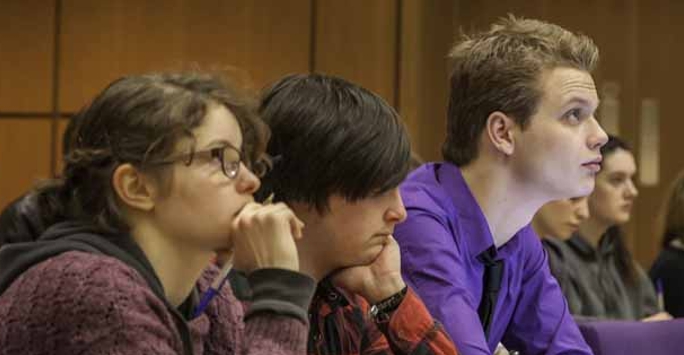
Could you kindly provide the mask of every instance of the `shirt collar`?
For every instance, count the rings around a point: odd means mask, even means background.
[[[351,295],[348,294],[341,289],[333,285],[329,277],[326,277],[318,283],[314,296],[314,298],[328,304],[332,311],[338,307],[344,307],[352,303],[351,300]]]
[[[435,172],[438,183],[442,185],[453,205],[454,209],[451,213],[456,213],[460,221],[461,233],[460,237],[466,242],[470,257],[475,258],[494,244],[493,238],[487,221],[480,207],[467,184],[459,168],[449,162],[444,162],[435,166]]]

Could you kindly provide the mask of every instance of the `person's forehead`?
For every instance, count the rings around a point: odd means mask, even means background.
[[[207,105],[206,115],[201,125],[192,131],[199,147],[210,145],[214,142],[227,141],[232,145],[239,148],[242,146],[243,140],[241,129],[236,117],[224,105],[214,104]]]
[[[633,173],[636,168],[636,163],[632,153],[626,150],[622,149],[618,149],[610,154],[604,157],[603,164],[603,169],[606,173],[617,172],[624,172]]]
[[[544,94],[543,96],[547,101],[551,101],[558,104],[565,104],[574,101],[585,105],[598,106],[598,95],[596,89],[595,83],[590,73],[575,68],[565,67],[556,67],[544,70],[540,76],[539,81],[540,86]]]
[[[569,202],[570,200],[570,203],[576,206],[580,206],[587,203],[587,196],[583,196],[581,197],[577,197],[568,199]]]

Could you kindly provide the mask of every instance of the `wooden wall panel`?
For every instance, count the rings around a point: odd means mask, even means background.
[[[0,12],[0,51],[2,58],[0,62],[0,111],[19,112],[51,112],[53,107],[52,98],[53,76],[53,57],[55,0],[50,1],[40,0],[8,0],[1,3]]]
[[[398,7],[397,0],[352,0],[348,1],[326,0],[315,0],[316,15],[315,24],[315,37],[313,71],[339,76],[359,84],[379,94],[391,104],[396,105],[397,81],[397,21]]]
[[[482,30],[507,13],[550,21],[591,36],[599,46],[602,58],[596,77],[600,95],[604,83],[615,82],[620,86],[620,134],[638,150],[640,100],[653,97],[660,102],[661,126],[660,185],[641,188],[633,220],[626,229],[636,257],[646,267],[657,253],[660,236],[654,235],[654,211],[659,210],[671,179],[684,167],[680,136],[684,126],[679,116],[679,83],[684,82],[684,50],[677,38],[684,30],[684,3],[662,0],[291,0],[197,0],[115,0],[103,2],[76,0],[58,0],[5,0],[0,15],[0,116],[35,112],[50,115],[53,110],[53,77],[58,70],[58,110],[73,113],[114,78],[126,74],[188,68],[192,62],[203,68],[235,66],[246,70],[259,87],[287,73],[315,71],[341,76],[377,92],[398,108],[408,127],[415,150],[428,160],[439,159],[444,133],[448,88],[446,55],[459,30]],[[38,177],[48,176],[52,156],[59,170],[61,136],[67,120],[60,121],[53,133],[49,119],[17,119],[0,119],[0,206],[30,187]],[[54,68],[56,46],[60,48],[60,68]],[[56,24],[61,26],[59,44],[54,41]],[[16,159],[21,155],[32,159]]]
[[[593,39],[600,51],[600,60],[598,69],[594,74],[600,96],[604,96],[606,83],[617,84],[620,107],[620,136],[633,143],[636,139],[636,129],[637,119],[636,115],[637,55],[637,43],[636,36],[638,15],[636,5],[636,0],[612,0],[592,1],[586,0],[579,3],[575,0],[560,0],[546,3],[544,10],[544,19],[560,25],[572,31],[584,33]],[[582,7],[584,16],[577,11],[578,5]]]
[[[491,24],[500,18],[511,14],[522,17],[541,18],[543,14],[544,4],[544,0],[456,0],[456,14],[455,19],[458,31],[462,30],[468,33],[475,31],[484,30],[488,29]]]
[[[445,136],[448,93],[448,78],[449,70],[446,56],[454,40],[454,2],[450,0],[423,1],[419,0],[406,0],[402,2],[401,58],[400,62],[399,103],[398,108],[410,134],[414,150],[425,160],[441,160],[441,146]]]
[[[42,179],[50,177],[51,131],[51,121],[47,119],[1,119],[0,124],[0,209],[4,208],[7,204],[33,187],[35,183]]]
[[[62,62],[60,68],[61,109],[68,112],[75,111],[113,79],[125,74],[188,68],[188,64],[197,63],[202,68],[233,66],[246,70],[258,87],[286,73],[308,71],[310,39],[310,0],[267,0],[261,1],[241,0],[229,1],[207,0],[149,0],[145,1],[121,0],[98,2],[83,0],[63,0]]]
[[[680,2],[663,0],[650,1],[638,0],[638,36],[636,42],[639,50],[635,51],[638,62],[638,80],[636,104],[640,105],[642,98],[652,98],[658,100],[660,107],[660,179],[659,186],[649,187],[641,187],[636,206],[637,229],[635,254],[644,265],[649,266],[660,248],[660,235],[656,235],[656,223],[655,212],[660,211],[663,201],[666,197],[669,185],[680,170],[684,169],[684,160],[682,140],[682,132],[684,132],[684,122],[681,117],[681,84],[684,80],[684,49],[681,45],[681,35],[684,31],[684,3]],[[639,136],[636,129],[635,136]]]
[[[63,153],[62,148],[62,144],[64,133],[69,122],[69,119],[61,119],[57,121],[56,138],[54,141],[53,153],[54,157],[53,158],[55,162],[55,168],[54,175],[60,175],[63,167],[63,162],[62,155]]]

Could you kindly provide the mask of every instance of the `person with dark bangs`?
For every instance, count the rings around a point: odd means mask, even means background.
[[[317,289],[309,310],[311,326],[308,353],[349,355],[362,354],[457,354],[456,348],[440,323],[434,320],[415,292],[407,286],[401,274],[400,250],[393,236],[394,227],[406,219],[406,213],[398,187],[409,171],[411,153],[408,135],[396,111],[378,95],[343,79],[319,74],[303,74],[284,77],[264,91],[259,112],[273,133],[266,152],[273,158],[273,168],[264,178],[260,196],[274,195],[276,201],[285,202],[305,224],[302,238],[297,240],[301,270],[317,279]]]

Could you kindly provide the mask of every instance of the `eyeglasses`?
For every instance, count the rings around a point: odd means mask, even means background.
[[[235,179],[239,174],[241,163],[247,164],[242,151],[231,145],[227,144],[223,146],[202,151],[198,151],[161,161],[150,163],[155,165],[172,164],[182,160],[187,166],[191,165],[195,158],[214,159],[219,161],[224,175],[230,179]],[[250,168],[256,175],[261,176],[266,172],[267,168],[264,163],[259,162]]]

